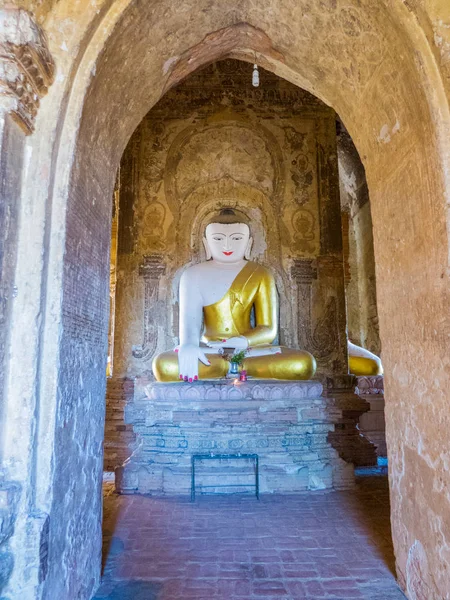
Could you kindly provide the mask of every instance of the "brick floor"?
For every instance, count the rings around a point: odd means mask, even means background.
[[[385,477],[361,477],[355,492],[314,493],[296,496],[263,496],[260,501],[250,497],[201,497],[192,505],[188,500],[151,498],[142,496],[118,496],[112,493],[110,485],[106,485],[104,531],[105,564],[103,582],[94,600],[313,600],[317,599],[340,600],[362,599],[373,600],[399,600],[405,598],[396,583],[393,573],[394,561],[390,531],[387,481]]]

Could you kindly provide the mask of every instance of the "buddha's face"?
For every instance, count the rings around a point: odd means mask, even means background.
[[[205,234],[205,246],[208,256],[213,258],[215,261],[223,263],[234,263],[242,260],[249,255],[251,243],[250,231],[248,225],[243,223],[227,224],[212,223],[207,226]]]

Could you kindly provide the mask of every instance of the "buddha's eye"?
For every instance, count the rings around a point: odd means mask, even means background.
[[[215,236],[213,237],[214,241],[218,241],[218,242],[223,240],[223,238],[218,236]]]
[[[243,238],[243,236],[233,236],[232,239],[234,241],[241,241]]]

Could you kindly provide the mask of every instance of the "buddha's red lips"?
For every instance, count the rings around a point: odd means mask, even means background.
[[[233,254],[233,251],[227,252],[224,251],[223,254],[227,256],[229,256]]]

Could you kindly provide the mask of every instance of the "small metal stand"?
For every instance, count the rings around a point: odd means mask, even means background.
[[[191,502],[195,501],[195,495],[196,491],[195,482],[195,460],[210,460],[233,459],[247,459],[254,460],[255,468],[255,494],[257,499],[259,500],[259,458],[257,454],[243,454],[239,453],[233,454],[215,454],[212,453],[208,454],[195,454],[191,456],[191,463],[192,467],[191,474]],[[209,487],[219,488],[222,487],[247,487],[247,484],[234,484],[236,485],[212,486],[203,486],[204,488]]]

